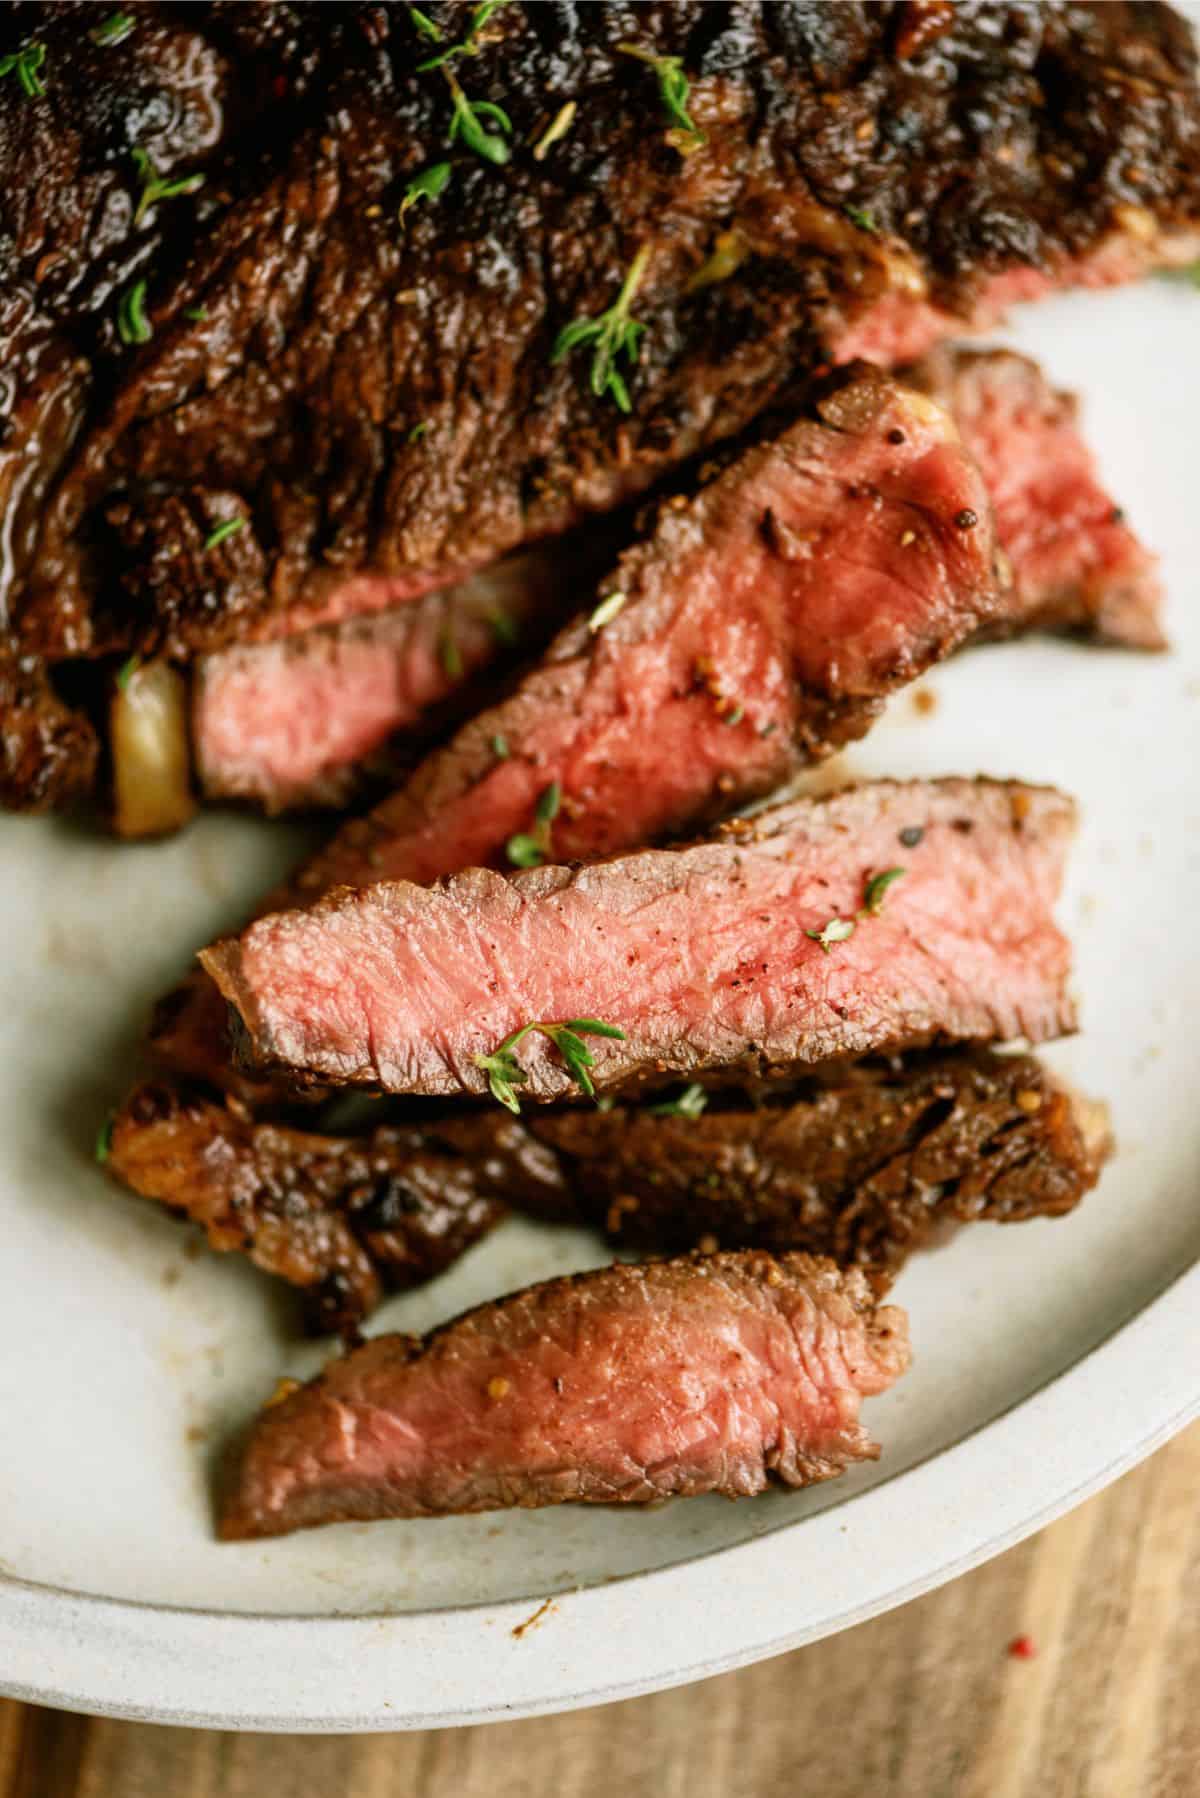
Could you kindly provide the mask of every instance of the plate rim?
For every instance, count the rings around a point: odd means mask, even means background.
[[[1200,1387],[1195,1380],[1200,1261],[1195,1261],[1083,1356],[1026,1397],[950,1446],[841,1504],[726,1549],[553,1597],[541,1626],[513,1636],[531,1617],[531,1599],[378,1614],[288,1615],[202,1610],[81,1594],[0,1574],[0,1691],[27,1702],[143,1722],[264,1732],[353,1733],[479,1724],[608,1703],[714,1676],[857,1625],[960,1575],[1014,1545],[1116,1479],[1200,1415]],[[835,1605],[807,1602],[802,1575],[813,1564],[822,1566],[824,1587],[843,1583],[848,1599]],[[1036,1504],[1016,1478],[996,1479],[1035,1451],[1040,1459]],[[722,1638],[722,1651],[695,1656],[696,1643]],[[481,1650],[497,1650],[481,1673]]]

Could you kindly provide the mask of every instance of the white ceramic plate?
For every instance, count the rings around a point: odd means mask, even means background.
[[[58,822],[0,823],[6,927],[0,949],[0,1209],[5,1247],[0,1405],[0,1687],[50,1703],[162,1720],[264,1729],[376,1729],[461,1722],[597,1702],[708,1674],[828,1633],[908,1598],[1010,1544],[1129,1466],[1200,1410],[1200,1118],[1193,1109],[1200,982],[1194,923],[1200,890],[1200,506],[1196,493],[1200,293],[1158,280],[1134,291],[1053,303],[1024,316],[1012,336],[1087,397],[1087,425],[1114,489],[1166,562],[1174,654],[1148,660],[1045,642],[968,653],[924,682],[932,712],[901,696],[883,726],[839,763],[841,776],[985,771],[1056,781],[1082,797],[1085,819],[1062,916],[1075,937],[1085,1032],[1048,1052],[1055,1066],[1113,1106],[1121,1154],[1075,1218],[1002,1230],[980,1226],[910,1266],[901,1283],[918,1355],[911,1375],[867,1412],[885,1457],[832,1486],[735,1505],[707,1499],[642,1513],[579,1509],[331,1529],[268,1545],[218,1546],[207,1508],[211,1454],[286,1372],[312,1372],[322,1350],[295,1342],[289,1297],[244,1265],[190,1252],[190,1235],[151,1207],[114,1192],[90,1161],[98,1120],[126,1086],[139,1026],[151,998],[297,851],[294,832],[211,815],[169,845],[122,849]],[[431,1288],[387,1304],[378,1325],[417,1329],[520,1282],[605,1258],[597,1239],[510,1223]],[[549,1594],[556,1599],[534,1628],[513,1634]]]

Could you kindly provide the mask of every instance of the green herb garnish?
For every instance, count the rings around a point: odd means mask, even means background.
[[[208,319],[208,311],[205,305],[184,307],[184,317],[193,322],[202,322]]]
[[[115,1114],[110,1111],[100,1126],[95,1143],[94,1154],[96,1162],[101,1165],[105,1164],[108,1160],[110,1155],[115,1118]]]
[[[137,654],[133,654],[121,665],[116,674],[116,684],[119,691],[125,691],[131,679],[140,666],[141,658]]]
[[[461,678],[463,671],[463,662],[461,652],[456,637],[451,629],[446,628],[439,639],[438,656],[443,670],[448,679],[455,680]]]
[[[530,1032],[544,1033],[558,1050],[569,1073],[587,1097],[595,1097],[595,1089],[589,1071],[596,1063],[583,1038],[590,1035],[619,1040],[625,1040],[625,1031],[614,1025],[591,1018],[572,1018],[563,1023],[530,1021],[504,1039],[491,1054],[474,1056],[474,1064],[487,1074],[489,1089],[494,1099],[515,1114],[519,1114],[520,1104],[514,1088],[528,1081],[529,1076],[516,1059],[514,1050]]]
[[[1185,266],[1160,270],[1160,275],[1165,279],[1184,283],[1200,289],[1200,260]]]
[[[120,43],[131,34],[136,24],[135,16],[127,12],[115,12],[100,24],[91,30],[88,35],[93,43],[100,47],[112,46]]]
[[[683,155],[691,154],[708,140],[687,111],[690,85],[683,71],[682,59],[677,56],[661,56],[632,44],[624,43],[616,46],[619,53],[634,57],[651,67],[657,75],[662,103],[673,128],[668,134],[668,140]]]
[[[549,126],[533,148],[534,160],[543,161],[550,148],[567,134],[571,127],[577,110],[577,102],[571,99],[562,106]]]
[[[730,726],[736,726],[742,721],[745,715],[745,709],[743,704],[738,702],[725,715],[724,722]]]
[[[597,318],[578,318],[560,331],[551,354],[551,362],[555,365],[584,344],[594,344],[590,376],[591,391],[598,397],[609,391],[623,413],[633,409],[625,381],[615,366],[617,356],[624,355],[630,363],[636,363],[639,355],[639,341],[646,328],[644,324],[629,317],[629,308],[645,271],[650,252],[647,244],[635,256],[613,306]]]
[[[861,230],[872,235],[880,235],[880,227],[870,213],[853,205],[845,204],[842,209],[845,215]]]
[[[893,867],[871,877],[866,884],[863,903],[860,916],[874,916],[880,913],[887,892],[891,885],[905,874],[906,870],[902,867]]]
[[[699,1117],[706,1108],[708,1101],[708,1095],[704,1087],[698,1083],[691,1083],[674,1099],[653,1105],[647,1108],[651,1115],[666,1117],[671,1116],[680,1116],[692,1119]]]
[[[597,605],[588,620],[588,627],[591,632],[598,632],[616,617],[626,603],[627,595],[619,590],[610,594]]]
[[[151,207],[166,199],[195,192],[205,182],[205,175],[199,172],[188,176],[173,179],[160,177],[149,154],[141,148],[135,148],[132,152],[133,161],[144,186],[135,211],[133,223],[137,225]]]
[[[444,66],[456,58],[478,55],[483,47],[480,34],[495,13],[507,0],[483,0],[472,16],[466,36],[462,42],[447,47],[416,65],[419,73]],[[419,32],[433,41],[443,42],[441,29],[424,14],[414,7],[409,8]]]
[[[420,34],[433,41],[442,41],[442,32],[435,22],[415,6],[410,6],[409,11],[413,22]]]
[[[128,345],[146,343],[153,337],[153,329],[145,313],[144,306],[147,284],[144,279],[135,283],[122,297],[118,304],[117,317],[117,330],[122,342]]]
[[[449,133],[451,143],[460,140],[478,155],[499,166],[508,162],[511,152],[503,136],[488,131],[482,121],[486,118],[495,121],[503,133],[511,136],[513,128],[509,117],[500,106],[485,101],[471,102],[451,70],[447,68],[443,71],[454,98],[454,104]]]
[[[834,916],[819,930],[807,929],[805,935],[818,942],[827,955],[835,943],[846,941],[855,931],[855,920]]]
[[[426,420],[422,420],[412,427],[408,434],[407,442],[411,445],[421,440],[428,433],[430,423]]]
[[[432,165],[412,180],[406,189],[398,211],[398,219],[403,222],[407,213],[421,200],[435,200],[441,195],[449,181],[452,170],[449,162],[441,162]]]
[[[519,631],[517,626],[508,614],[497,607],[487,614],[487,621],[498,643],[506,647],[513,647],[519,640]]]
[[[39,97],[47,90],[39,72],[44,65],[46,54],[45,46],[40,43],[34,43],[17,52],[11,53],[0,60],[0,77],[15,71],[24,94],[28,97]]]
[[[509,759],[511,752],[506,738],[500,734],[494,734],[491,739],[491,747],[497,759],[502,761]]]
[[[533,830],[529,833],[519,833],[509,838],[506,847],[506,855],[514,866],[525,868],[541,865],[548,859],[551,847],[551,826],[561,806],[561,785],[555,780],[541,794],[535,809]]]
[[[219,523],[209,532],[202,546],[203,552],[207,553],[243,529],[246,521],[243,516],[235,516]]]

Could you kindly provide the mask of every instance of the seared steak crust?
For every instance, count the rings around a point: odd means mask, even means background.
[[[863,1064],[786,1088],[708,1093],[704,1115],[671,1114],[646,1106],[510,1115],[498,1108],[376,1128],[357,1137],[321,1135],[248,1118],[241,1108],[171,1087],[140,1087],[117,1115],[112,1134],[109,1169],[133,1189],[205,1227],[211,1248],[247,1252],[257,1265],[302,1289],[312,1329],[350,1328],[365,1319],[385,1287],[411,1285],[440,1271],[511,1206],[544,1219],[594,1224],[620,1245],[669,1254],[695,1247],[801,1249],[889,1276],[947,1220],[1012,1222],[1069,1212],[1094,1184],[1108,1147],[1100,1110],[1063,1090],[1034,1058],[977,1050]]]
[[[567,1502],[640,1503],[709,1492],[750,1497],[774,1482],[794,1487],[825,1479],[878,1452],[858,1419],[861,1398],[891,1386],[908,1363],[906,1318],[896,1307],[877,1308],[865,1276],[809,1257],[748,1252],[609,1269],[545,1283],[465,1314],[424,1339],[383,1335],[262,1413],[241,1456],[219,1522],[226,1539],[268,1536],[329,1522],[440,1515]]]
[[[441,70],[417,70],[430,49],[405,6],[138,6],[134,31],[117,46],[93,42],[91,8],[14,6],[0,25],[0,51],[44,48],[44,95],[0,83],[0,271],[7,435],[0,447],[0,502],[8,549],[0,573],[11,654],[54,660],[135,652],[181,657],[340,616],[347,577],[371,570],[417,593],[648,485],[668,467],[738,430],[826,352],[913,353],[980,306],[1077,279],[1113,279],[1193,253],[1200,192],[1194,52],[1186,26],[1164,5],[705,5],[505,6],[461,65],[471,99],[503,107],[514,125],[506,167],[446,144],[453,100]],[[551,357],[563,325],[605,312],[642,249],[649,253],[632,312],[646,326],[627,416],[588,389],[586,356]],[[630,41],[651,55],[680,56],[702,145],[686,156],[670,138],[653,71],[619,47]],[[0,784],[14,801],[46,802],[67,786],[17,760]],[[396,214],[413,177],[448,154],[453,175],[441,199]],[[164,180],[205,176],[198,190],[148,204],[135,148]],[[433,6],[445,45],[465,38],[472,6]],[[119,315],[142,280],[146,326]],[[239,535],[206,549],[213,526],[238,515]],[[546,150],[545,132],[571,103],[570,129]]]

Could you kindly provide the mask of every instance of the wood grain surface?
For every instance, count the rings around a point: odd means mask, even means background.
[[[1187,1798],[1200,1796],[1200,1428],[1196,1426],[1114,1487],[1032,1540],[944,1589],[832,1640],[697,1686],[571,1715],[461,1730],[352,1738],[255,1736],[160,1728],[76,1717],[0,1701],[0,1798],[365,1798],[715,1798]],[[1009,1643],[1028,1635],[1033,1658],[1012,1656]]]

